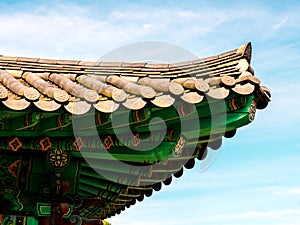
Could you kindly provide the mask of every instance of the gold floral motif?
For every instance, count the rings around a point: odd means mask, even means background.
[[[68,163],[69,160],[67,152],[60,149],[55,149],[51,151],[49,155],[49,162],[55,167],[60,168],[65,167]]]

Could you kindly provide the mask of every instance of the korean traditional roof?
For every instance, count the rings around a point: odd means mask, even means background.
[[[260,80],[254,76],[254,70],[250,67],[251,55],[251,42],[236,49],[216,56],[179,63],[161,64],[114,62],[93,62],[70,60],[55,60],[35,58],[0,56],[0,101],[9,108],[15,110],[23,110],[33,104],[38,108],[44,111],[54,111],[61,107],[74,114],[84,114],[92,107],[101,112],[110,113],[116,110],[121,104],[130,109],[136,110],[144,108],[148,101],[159,107],[169,107],[174,103],[176,98],[180,98],[189,103],[199,103],[206,97],[217,99],[225,99],[231,91],[243,95],[248,95],[255,91],[255,86],[260,86]],[[73,106],[80,103],[80,107]]]
[[[88,199],[92,204],[81,209],[80,215],[89,218],[105,218],[113,216],[147,197],[152,196],[153,190],[160,191],[162,184],[169,185],[173,177],[177,178],[182,176],[184,168],[191,169],[195,164],[195,159],[203,160],[207,155],[207,147],[218,149],[222,142],[222,136],[232,137],[238,128],[252,121],[256,108],[263,109],[270,100],[270,92],[255,75],[251,65],[251,43],[247,43],[236,49],[219,55],[185,62],[164,64],[113,62],[95,62],[0,56],[0,100],[2,104],[13,111],[26,111],[27,108],[36,107],[37,111],[51,112],[54,116],[44,117],[45,123],[38,127],[39,118],[30,124],[26,115],[32,112],[13,112],[17,114],[9,117],[3,114],[1,120],[15,120],[3,125],[3,135],[0,145],[0,150],[11,150],[15,152],[25,150],[41,150],[40,154],[49,151],[47,159],[54,169],[61,172],[62,167],[55,167],[55,156],[71,155],[72,159],[64,173],[73,175],[67,178],[71,180],[76,178],[72,192],[85,197],[96,196],[107,201],[103,205],[100,200]],[[125,147],[116,140],[116,135],[112,131],[113,125],[107,115],[124,106],[136,113],[132,123],[134,130],[133,140],[129,140],[125,131],[122,134],[130,146],[137,146],[142,137],[148,137],[149,129],[144,128],[150,120],[144,112],[149,105],[156,106],[151,117],[155,117],[164,108],[184,102],[198,105],[202,120],[208,120],[210,111],[204,109],[199,103],[208,99],[222,100],[228,97],[233,109],[228,109],[233,116],[226,118],[226,133],[210,133],[210,122],[205,123],[201,128],[206,126],[208,131],[200,137],[198,129],[194,132],[186,132],[186,137],[173,129],[178,121],[174,119],[171,129],[167,131],[163,145],[143,154]],[[60,116],[74,114],[83,118],[88,111],[93,108],[97,110],[97,127],[101,140],[94,141],[88,132],[75,140],[70,120]],[[105,157],[110,154],[120,157],[120,161],[130,164],[130,168],[121,164],[116,166]],[[85,159],[91,157],[89,163],[83,160],[81,148],[88,148]],[[188,121],[190,115],[183,108],[182,115],[177,113]],[[30,171],[26,163],[22,163],[20,171]],[[96,171],[106,172],[111,179],[107,179]],[[171,110],[164,109],[164,113],[174,117]],[[159,123],[156,128],[157,137],[161,136]],[[26,176],[25,172],[18,175],[25,181]],[[56,110],[63,108],[67,111],[59,110],[58,115],[54,115]],[[252,108],[252,100],[255,96],[255,104]],[[247,111],[240,111],[246,106]],[[59,172],[57,179],[62,179]]]

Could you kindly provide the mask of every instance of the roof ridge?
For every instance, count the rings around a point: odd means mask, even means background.
[[[89,66],[112,67],[112,66],[117,67],[126,67],[130,66],[139,67],[155,68],[168,67],[174,67],[184,65],[194,64],[200,62],[205,62],[220,58],[224,58],[233,54],[237,54],[243,56],[246,54],[248,58],[251,58],[251,42],[247,42],[247,43],[239,47],[239,48],[216,55],[210,57],[200,58],[196,60],[191,60],[182,62],[170,63],[149,63],[143,62],[141,63],[131,62],[99,61],[87,61],[83,60],[61,59],[40,58],[30,57],[24,57],[8,56],[0,55],[0,61],[13,61],[23,63],[30,63],[49,64],[58,65]]]

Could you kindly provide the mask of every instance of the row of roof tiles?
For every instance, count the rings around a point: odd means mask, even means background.
[[[169,107],[174,103],[176,98],[180,98],[185,101],[193,104],[201,102],[206,97],[217,99],[224,99],[232,92],[243,95],[251,94],[260,83],[259,79],[255,77],[249,64],[251,59],[251,46],[249,43],[235,50],[216,56],[183,63],[169,64],[123,63],[84,63],[80,61],[50,60],[0,56],[0,99],[4,105],[14,110],[24,110],[32,104],[44,111],[54,111],[63,106],[68,111],[74,114],[85,114],[92,106],[101,112],[110,113],[116,110],[121,104],[130,109],[138,110],[144,107],[149,101],[159,107]],[[78,67],[81,63],[84,68]]]

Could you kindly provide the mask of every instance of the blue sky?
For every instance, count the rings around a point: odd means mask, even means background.
[[[118,47],[140,41],[163,41],[181,46],[200,57],[205,57],[233,49],[251,40],[253,47],[253,57],[252,64],[257,76],[272,90],[272,101],[266,110],[258,111],[255,121],[251,124],[240,129],[234,138],[225,140],[215,161],[206,171],[200,173],[200,163],[192,170],[186,171],[183,177],[174,181],[171,185],[127,210],[120,215],[108,220],[114,225],[156,225],[160,224],[169,225],[179,224],[200,225],[297,225],[300,220],[300,156],[299,152],[300,92],[300,28],[300,1],[215,1],[211,3],[200,1],[92,1],[52,1],[0,1],[0,54],[6,55],[69,59],[96,60],[108,52]]]

